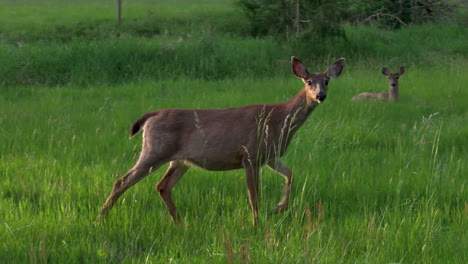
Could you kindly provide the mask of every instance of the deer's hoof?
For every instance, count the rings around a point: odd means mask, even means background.
[[[279,204],[275,207],[274,212],[277,213],[278,213],[286,211],[288,209],[288,205],[286,204]]]
[[[97,226],[103,224],[104,220],[105,217],[101,215],[98,215],[96,219],[93,223],[93,226]]]

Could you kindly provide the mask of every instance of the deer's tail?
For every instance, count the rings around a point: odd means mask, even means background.
[[[130,137],[132,137],[140,131],[147,120],[148,119],[153,116],[157,114],[157,112],[150,112],[152,113],[147,113],[142,116],[132,124],[130,131]]]

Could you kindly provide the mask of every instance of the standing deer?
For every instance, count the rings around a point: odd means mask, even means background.
[[[385,67],[382,68],[382,74],[386,76],[388,76],[387,77],[389,81],[389,92],[371,93],[366,92],[357,95],[352,98],[353,101],[362,100],[384,100],[397,101],[399,100],[399,96],[398,81],[400,76],[404,74],[405,70],[405,66],[400,66],[399,71],[399,72],[392,73]]]
[[[194,166],[213,171],[221,171],[239,169],[245,169],[249,197],[253,216],[253,225],[257,226],[258,216],[258,192],[260,167],[265,164],[285,178],[285,184],[282,198],[276,207],[276,213],[288,209],[292,180],[292,172],[280,159],[286,150],[293,135],[305,121],[318,104],[324,102],[327,94],[327,87],[330,79],[338,77],[343,70],[345,59],[341,58],[333,63],[325,73],[309,73],[303,63],[293,56],[291,60],[293,73],[306,84],[298,94],[285,103],[275,104],[258,104],[232,108],[203,110],[165,109],[144,114],[131,127],[131,137],[143,129],[143,146],[137,163],[122,177],[116,180],[112,191],[100,211],[95,224],[100,222],[108,213],[118,198],[128,189],[146,176],[159,168],[166,163],[170,164],[165,174],[156,187],[174,221],[178,223],[181,219],[171,198],[172,188],[190,167]]]

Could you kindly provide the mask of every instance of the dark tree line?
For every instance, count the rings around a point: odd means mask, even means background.
[[[244,12],[249,21],[251,34],[256,35],[264,35],[268,34],[281,35],[287,38],[296,37],[313,32],[315,35],[335,37],[343,34],[340,26],[344,23],[365,23],[388,29],[397,29],[410,24],[419,24],[434,21],[453,22],[458,16],[458,12],[463,8],[464,0],[376,0],[372,1],[364,0],[236,0],[237,4]]]

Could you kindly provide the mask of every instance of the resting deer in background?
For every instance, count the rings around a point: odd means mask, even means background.
[[[248,191],[253,217],[253,225],[256,226],[258,217],[258,200],[259,174],[261,166],[265,164],[285,178],[285,184],[282,199],[276,207],[277,213],[286,210],[288,206],[293,174],[280,159],[286,150],[294,134],[316,107],[326,99],[327,87],[330,79],[338,77],[343,70],[345,59],[341,58],[335,62],[323,73],[309,73],[304,64],[293,56],[291,60],[293,73],[306,84],[298,94],[285,103],[275,104],[258,104],[232,108],[204,110],[166,109],[144,114],[131,126],[131,137],[143,129],[143,146],[137,163],[122,177],[116,180],[112,191],[101,209],[95,224],[102,220],[108,213],[118,198],[128,189],[146,176],[159,168],[166,163],[170,164],[165,174],[156,187],[175,223],[181,220],[171,197],[172,188],[190,167],[199,167],[213,171],[221,171],[237,169],[245,169]]]
[[[398,101],[399,99],[399,84],[398,86],[399,77],[404,74],[405,70],[405,67],[401,66],[400,67],[399,72],[392,73],[385,67],[382,68],[382,74],[386,76],[388,76],[387,77],[389,81],[389,92],[371,93],[366,92],[357,95],[352,98],[353,101],[360,100],[383,100]]]

